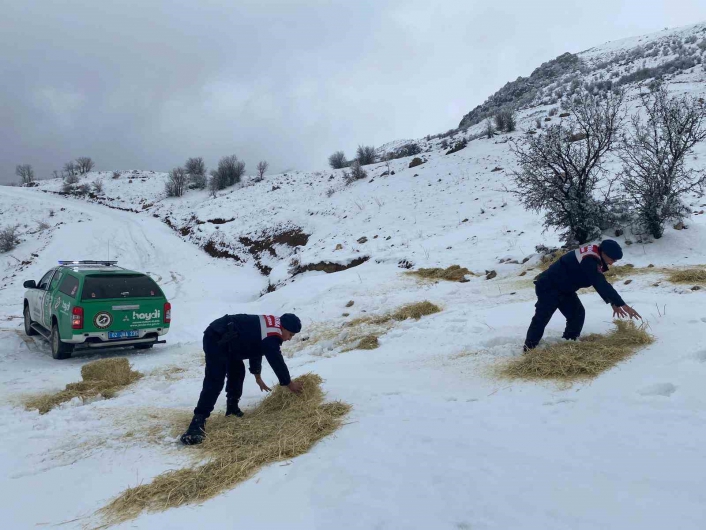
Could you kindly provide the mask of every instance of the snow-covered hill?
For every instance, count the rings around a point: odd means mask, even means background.
[[[483,123],[446,135],[418,139],[424,164],[410,168],[411,156],[383,163],[366,166],[368,178],[345,186],[341,169],[268,175],[263,182],[246,181],[211,198],[207,192],[191,190],[179,199],[164,196],[166,174],[141,171],[91,173],[81,178],[82,185],[102,180],[102,194],[63,196],[61,181],[45,181],[33,189],[0,188],[0,226],[18,224],[22,243],[10,253],[0,255],[0,396],[2,517],[10,529],[62,523],[67,529],[94,525],[92,513],[120,491],[186,462],[184,448],[159,428],[172,411],[189,411],[195,404],[203,373],[200,334],[209,321],[227,312],[272,313],[297,312],[305,323],[303,333],[285,348],[293,375],[314,371],[324,377],[328,396],[354,405],[347,426],[289,465],[268,467],[237,488],[203,504],[144,516],[119,527],[159,529],[227,526],[262,529],[285,525],[296,528],[412,528],[487,529],[702,528],[706,515],[702,473],[706,460],[698,441],[706,435],[706,398],[701,387],[706,370],[704,291],[667,283],[659,269],[706,263],[705,199],[694,196],[686,230],[668,229],[661,241],[640,243],[629,233],[616,238],[625,245],[626,263],[657,266],[616,285],[625,299],[645,316],[657,342],[590,384],[576,384],[569,388],[499,380],[490,374],[493,363],[518,355],[534,306],[531,278],[537,273],[536,245],[558,246],[557,234],[542,231],[540,217],[523,210],[505,190],[513,163],[507,144],[533,128],[537,117],[554,119],[558,102],[539,100],[520,110],[518,131],[489,140],[477,137]],[[51,359],[47,344],[21,334],[22,280],[37,279],[59,259],[109,258],[157,277],[173,305],[173,324],[166,345],[144,354],[126,352],[78,354],[64,363]],[[84,404],[74,401],[42,416],[21,407],[24,394],[58,389],[79,378],[80,367],[89,359],[126,354],[145,377],[113,399]],[[379,328],[379,349],[349,350],[359,329],[346,324],[419,300],[431,300],[443,309],[436,315]],[[594,66],[642,46],[703,34],[704,25],[608,44],[578,55]],[[405,274],[411,263],[414,268],[459,264],[476,273],[465,283],[421,282]],[[580,296],[587,310],[586,334],[610,328],[611,312],[591,291]],[[700,64],[668,78],[672,91],[706,94],[704,70]],[[247,378],[243,402],[246,408],[262,399],[257,387]],[[548,328],[547,341],[558,341],[564,324],[557,316]],[[465,137],[468,147],[448,155],[446,147]],[[702,144],[688,163],[700,166],[706,153]],[[610,64],[586,74],[585,81],[609,72]],[[391,151],[411,141],[383,145],[379,151]],[[637,85],[628,83],[633,111]],[[620,66],[622,75],[631,73],[631,63]],[[265,379],[275,379],[266,365]]]

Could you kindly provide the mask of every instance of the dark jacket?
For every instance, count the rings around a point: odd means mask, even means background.
[[[601,257],[598,245],[588,245],[564,255],[544,272],[537,277],[536,282],[538,286],[552,288],[564,293],[575,292],[582,288],[593,287],[605,302],[620,306],[626,305],[624,301],[610,283],[606,280],[604,273],[608,271],[608,266]]]
[[[280,349],[282,342],[282,330],[278,317],[266,315],[254,315],[238,314],[236,315],[226,315],[212,322],[204,332],[206,334],[211,334],[217,338],[224,354],[233,356],[237,359],[243,360],[248,359],[251,373],[256,375],[261,373],[262,365],[262,356],[266,357],[268,362],[278,378],[281,385],[286,386],[292,381]]]

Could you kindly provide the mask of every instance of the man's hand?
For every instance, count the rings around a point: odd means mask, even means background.
[[[613,318],[628,318],[634,319],[632,318],[638,319],[636,318],[642,319],[641,315],[628,305],[619,306],[613,305]]]
[[[303,384],[300,382],[292,381],[288,386],[289,390],[297,394],[301,392],[303,388]]]
[[[261,391],[271,392],[271,388],[266,385],[259,374],[254,376],[258,385]]]

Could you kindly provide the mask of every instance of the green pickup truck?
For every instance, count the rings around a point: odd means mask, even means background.
[[[76,347],[103,348],[132,346],[137,349],[147,349],[158,343],[167,342],[159,338],[168,332],[171,320],[171,306],[155,281],[145,274],[118,267],[116,261],[60,261],[58,266],[47,272],[37,284],[34,280],[24,281],[25,292],[23,313],[25,333],[30,336],[39,334],[49,340],[53,358],[58,359],[68,359]]]

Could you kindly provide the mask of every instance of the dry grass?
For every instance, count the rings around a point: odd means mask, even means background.
[[[559,249],[549,254],[543,255],[540,260],[539,269],[543,271],[547,270],[550,266],[560,259],[568,251],[563,249]]]
[[[365,350],[371,350],[379,348],[379,336],[375,334],[370,334],[364,336],[358,341],[356,345],[347,347],[342,351],[350,351],[358,349]]]
[[[320,440],[340,428],[343,417],[351,410],[349,405],[338,401],[325,403],[320,377],[314,374],[307,374],[296,379],[304,384],[303,392],[298,396],[280,386],[244,417],[235,419],[221,416],[208,420],[206,442],[192,449],[196,463],[191,467],[166,472],[156,477],[152,482],[127,489],[98,512],[109,525],[135,518],[145,511],[155,512],[174,507],[202,502],[236,486],[249,478],[265,465],[295,457],[307,452]],[[180,430],[187,426],[185,421]]]
[[[427,280],[443,280],[455,282],[463,282],[468,281],[465,276],[474,276],[474,273],[466,268],[459,265],[452,265],[445,269],[441,268],[422,268],[415,271],[406,272],[405,274],[418,277]]]
[[[571,381],[595,377],[631,356],[641,347],[651,344],[655,339],[645,330],[645,325],[636,326],[634,322],[615,320],[616,329],[605,335],[595,334],[590,335],[577,342],[567,341],[541,348],[535,349],[498,367],[498,375],[509,378],[527,380],[548,380]]]
[[[113,358],[111,359],[102,359],[85,364],[81,369],[82,381],[67,384],[65,389],[55,394],[46,394],[30,397],[25,401],[25,405],[28,410],[38,410],[40,414],[45,414],[55,407],[76,397],[80,398],[84,401],[88,399],[100,396],[106,399],[113,398],[118,391],[143,377],[141,373],[132,369],[127,358]]]
[[[390,316],[393,320],[400,321],[411,319],[418,320],[422,317],[437,313],[441,311],[440,307],[428,301],[423,301],[421,302],[413,303],[402,306],[392,313]]]
[[[667,278],[669,282],[680,284],[692,284],[706,283],[706,269],[691,268],[689,269],[673,271],[669,273]]]

